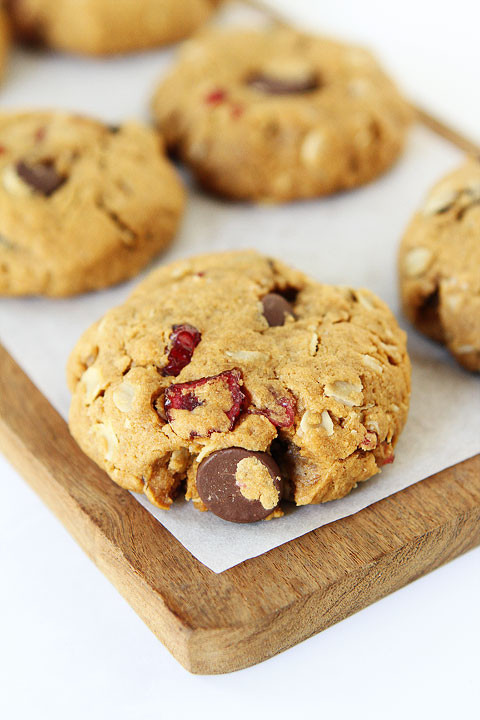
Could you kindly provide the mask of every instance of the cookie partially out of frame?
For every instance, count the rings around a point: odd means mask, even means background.
[[[70,430],[80,445],[120,486],[143,493],[157,506],[167,509],[180,491],[201,510],[208,509],[226,520],[248,522],[265,518],[277,511],[282,496],[302,505],[339,499],[394,459],[394,448],[407,417],[410,387],[410,364],[406,349],[406,339],[386,305],[371,292],[321,284],[275,260],[250,252],[230,252],[190,258],[154,271],[123,305],[111,310],[81,337],[68,362],[68,382],[73,395],[70,413]]]
[[[0,295],[43,294],[53,296],[64,296],[105,287],[134,276],[155,256],[170,244],[177,228],[184,206],[184,192],[173,168],[165,157],[161,140],[151,129],[132,123],[119,127],[111,127],[84,117],[54,112],[34,112],[17,114],[0,114]]]
[[[416,327],[428,336],[445,344],[460,364],[469,370],[480,371],[480,162],[472,158],[458,169],[445,177],[431,190],[423,205],[414,217],[403,239],[400,250],[399,263],[400,288],[405,313]]]
[[[7,64],[7,58],[10,46],[10,29],[7,15],[4,9],[0,3],[0,79],[4,76],[6,64]]]
[[[185,44],[174,69],[159,86],[153,100],[153,114],[168,143],[192,169],[201,183],[216,193],[238,199],[282,201],[319,196],[366,183],[389,168],[401,152],[411,117],[410,108],[370,54],[363,49],[283,28],[258,31],[209,31]]]
[[[172,43],[191,34],[209,17],[218,0],[7,0],[7,5],[17,36],[30,43],[43,44],[56,49],[94,55],[121,53]]]

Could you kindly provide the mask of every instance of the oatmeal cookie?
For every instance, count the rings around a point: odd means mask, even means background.
[[[251,251],[210,254],[180,261],[153,272],[122,306],[113,309],[82,335],[68,363],[68,382],[73,395],[70,413],[70,430],[80,445],[122,488],[145,493],[153,504],[167,509],[180,490],[201,510],[208,509],[228,521],[249,522],[277,514],[282,496],[300,505],[339,499],[394,459],[394,447],[408,415],[411,370],[404,337],[388,307],[369,291],[324,285],[281,263]]]
[[[401,243],[399,262],[400,289],[404,310],[409,319],[421,332],[446,345],[459,363],[469,370],[480,371],[480,161],[472,158],[459,168],[442,179],[430,192],[423,205],[414,217]]]
[[[219,0],[7,0],[7,6],[17,37],[31,44],[44,45],[57,49],[91,55],[100,55],[129,52],[171,43],[188,36],[208,18]]]
[[[412,115],[410,108],[370,54],[365,50],[289,29],[279,28],[260,31],[209,31],[185,44],[175,67],[158,88],[153,100],[153,114],[168,143],[190,167],[200,182],[212,191],[231,198],[280,202],[324,195],[368,182],[390,167],[402,150]]]
[[[53,296],[64,296],[105,287],[134,276],[156,255],[171,243],[183,211],[184,193],[175,171],[164,155],[161,139],[151,129],[132,123],[119,127],[111,127],[84,117],[55,112],[0,113],[0,295],[43,294]]]

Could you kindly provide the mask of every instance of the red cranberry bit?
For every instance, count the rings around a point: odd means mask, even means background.
[[[231,426],[230,429],[233,429],[234,424],[244,405],[246,397],[241,388],[242,374],[239,369],[234,368],[219,375],[217,377],[222,377],[226,380],[228,388],[232,398],[232,407],[226,414],[231,422]]]
[[[242,372],[235,368],[217,375],[184,383],[174,384],[165,390],[165,400],[164,405],[167,419],[170,424],[176,422],[171,410],[184,410],[191,411],[203,405],[208,406],[210,402],[208,394],[204,395],[204,399],[199,398],[196,393],[197,388],[206,385],[211,385],[211,395],[215,403],[215,386],[219,383],[224,384],[228,390],[231,397],[231,407],[227,410],[219,408],[219,412],[230,420],[228,430],[232,430],[236,420],[241,412],[245,401],[245,395],[241,388]],[[208,435],[216,431],[221,431],[211,427],[208,431]],[[192,429],[191,436],[200,435],[196,430]]]
[[[168,361],[166,366],[163,370],[163,375],[170,376],[178,376],[182,369],[190,363],[194,350],[201,339],[201,333],[194,327],[185,323],[185,325],[173,325],[173,331],[170,336],[171,344],[171,348],[168,357]]]
[[[35,140],[36,142],[40,142],[44,140],[46,135],[46,127],[43,126],[38,129],[35,133]]]
[[[296,408],[296,399],[289,393],[284,396],[278,396],[277,393],[272,391],[272,395],[274,399],[274,404],[270,407],[257,409],[253,411],[263,415],[268,418],[273,425],[278,428],[282,428],[291,427],[294,423]]]
[[[373,432],[366,432],[366,433],[359,447],[364,450],[368,451],[373,449],[377,447],[378,441],[378,436]]]
[[[209,93],[205,96],[205,100],[206,104],[211,105],[217,105],[221,103],[225,100],[227,96],[227,92],[222,89],[215,89]]]
[[[231,107],[231,114],[232,118],[237,119],[243,115],[244,111],[244,107],[240,105],[234,103]]]
[[[376,462],[378,467],[380,467],[393,463],[395,459],[395,457],[392,446],[384,440],[378,447],[382,455],[376,457]]]
[[[377,465],[380,467],[393,463],[395,459],[395,455],[392,451],[392,454],[384,458],[377,458]]]

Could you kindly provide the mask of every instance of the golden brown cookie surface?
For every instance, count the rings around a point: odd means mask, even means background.
[[[282,201],[319,196],[365,183],[386,170],[401,152],[411,117],[410,109],[370,54],[362,49],[287,29],[273,29],[264,31],[209,31],[188,42],[182,49],[177,65],[158,88],[153,101],[154,115],[170,146],[176,149],[200,181],[211,190],[231,198]]]
[[[115,129],[85,117],[59,113],[34,112],[0,115],[0,295],[42,294],[62,296],[105,287],[134,276],[159,252],[170,245],[183,211],[184,192],[174,170],[165,157],[159,136],[145,127],[132,123]]]
[[[127,52],[171,43],[189,35],[208,18],[218,0],[7,0],[7,6],[17,35],[28,42],[38,43],[62,50],[95,55]]]
[[[399,263],[400,286],[404,310],[409,318],[422,332],[446,345],[459,362],[468,369],[480,371],[480,162],[472,159],[466,162],[462,167],[448,175],[432,188],[421,209],[417,212],[405,234],[400,248]]]
[[[0,79],[2,78],[5,72],[5,68],[10,45],[10,30],[8,18],[4,9],[0,4]]]
[[[271,513],[283,493],[299,505],[322,502],[344,496],[359,482],[367,479],[393,459],[393,449],[407,417],[410,385],[410,366],[404,336],[388,308],[369,291],[323,285],[276,261],[252,252],[230,252],[196,257],[161,268],[150,275],[123,305],[112,310],[81,337],[69,360],[68,379],[73,395],[70,416],[70,429],[82,448],[122,486],[143,493],[159,507],[169,507],[179,487],[186,482],[186,495],[202,510],[206,505],[217,512],[226,495],[239,503],[240,513],[230,512],[230,519],[244,518],[245,503],[255,503],[254,520]],[[272,295],[279,296],[279,312],[272,314]],[[263,452],[273,457],[274,465],[265,465]],[[251,453],[233,454],[229,452],[235,447]],[[217,475],[224,485],[216,493]],[[283,490],[278,483],[281,475],[286,482]],[[229,451],[220,463],[218,453]],[[263,299],[270,296],[266,313]]]

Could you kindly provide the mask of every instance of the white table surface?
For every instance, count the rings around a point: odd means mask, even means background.
[[[257,718],[273,712],[277,718],[314,716],[344,718],[465,718],[478,716],[478,640],[480,636],[480,547],[328,630],[261,665],[231,675],[215,677],[191,677],[172,658],[12,468],[0,457],[2,500],[0,504],[0,717],[10,720],[33,718],[144,720],[152,718]],[[480,140],[480,94],[478,90],[480,12],[473,1],[459,0],[454,5],[424,0],[406,0],[397,4],[371,0],[320,3],[315,0],[273,0],[313,26],[367,42],[376,47],[412,96],[425,99],[425,105]]]

